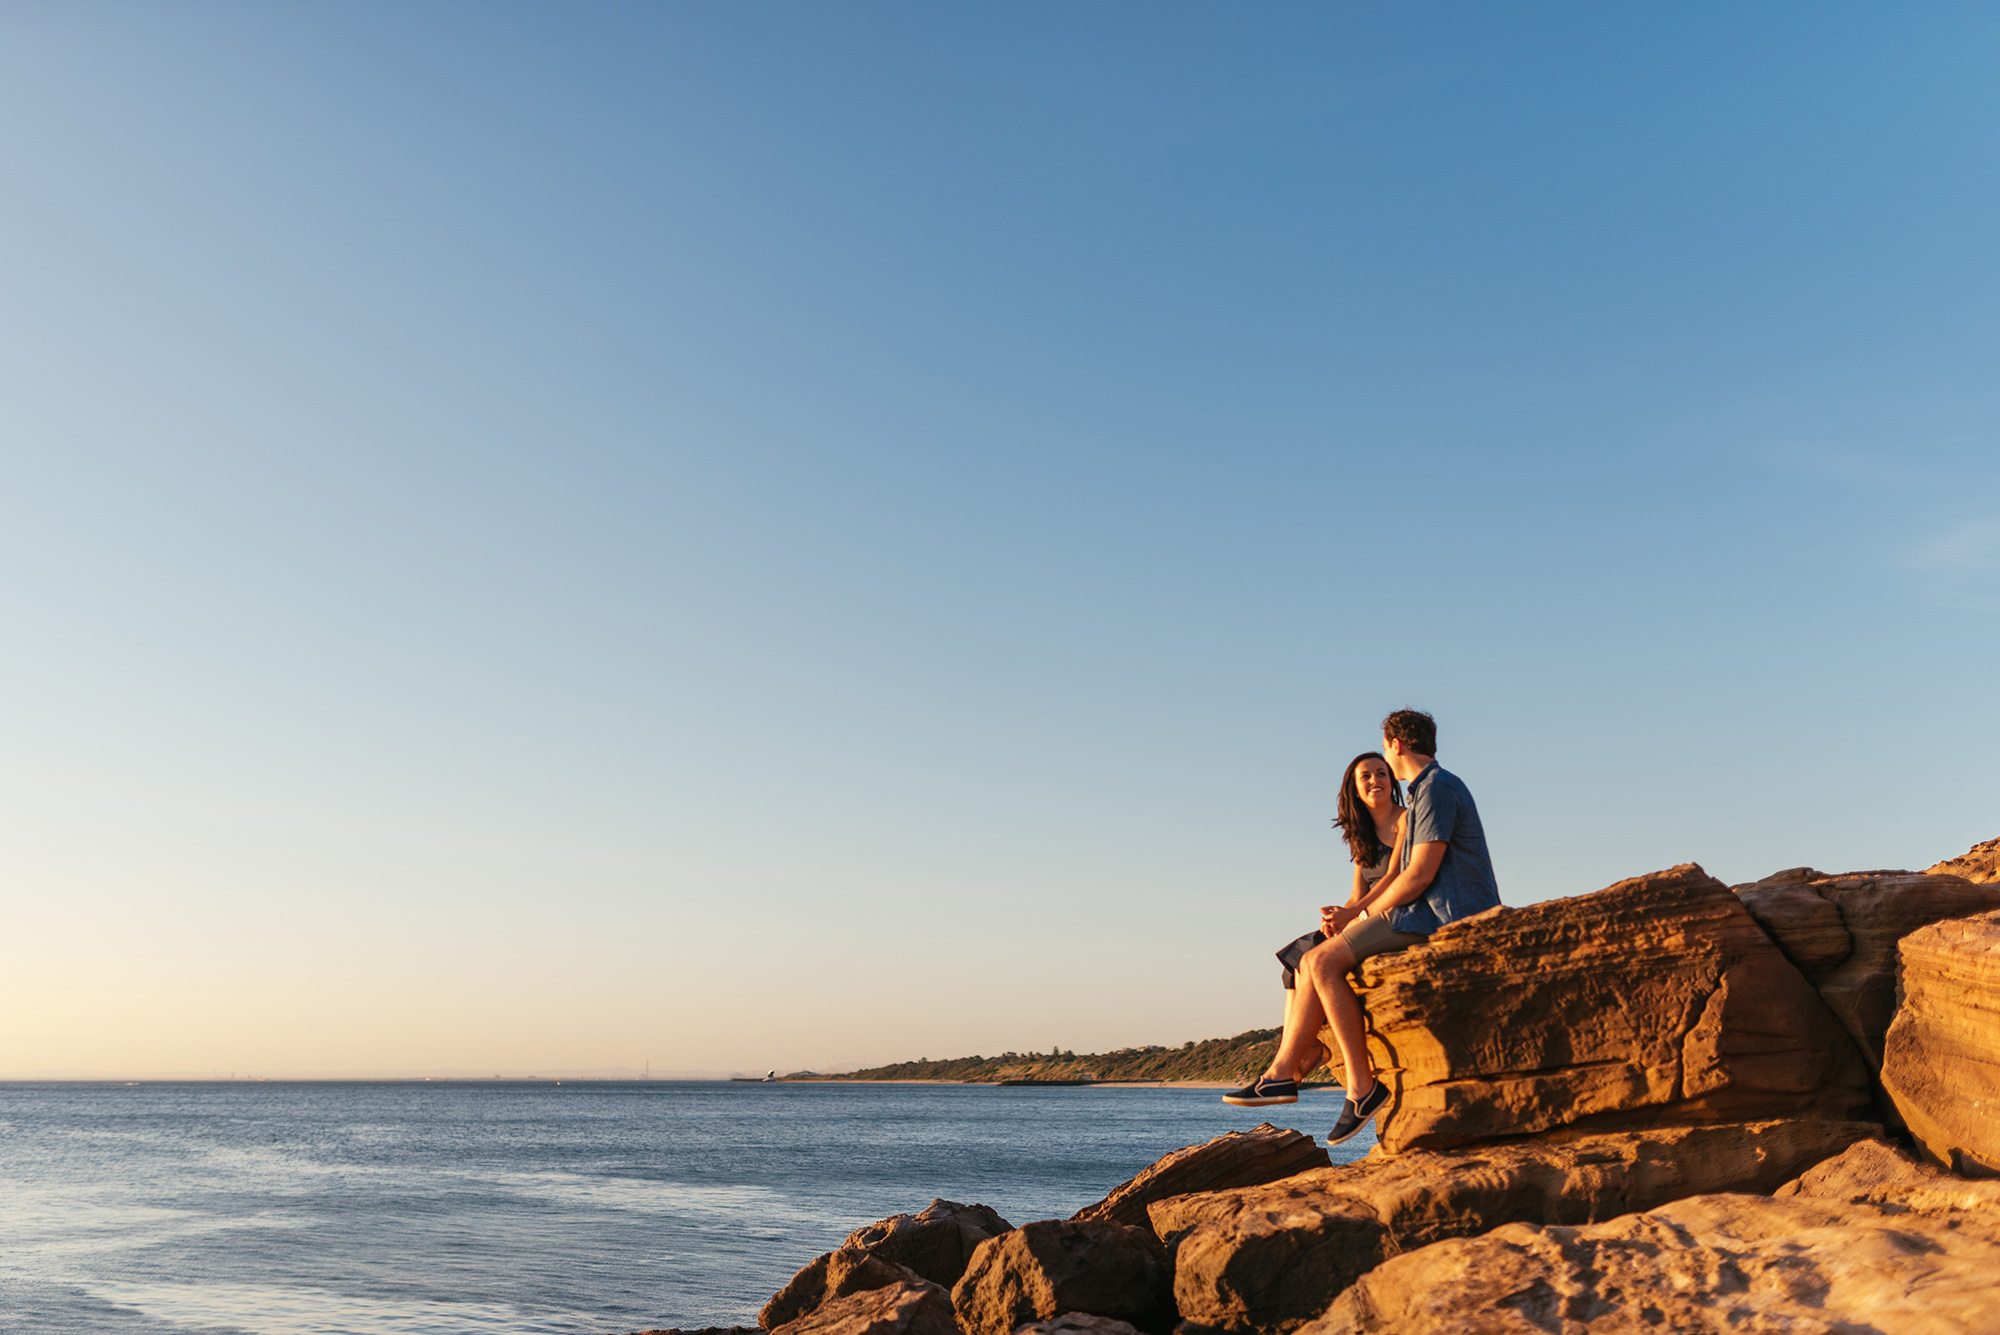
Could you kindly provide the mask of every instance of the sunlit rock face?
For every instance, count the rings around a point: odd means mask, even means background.
[[[1986,884],[2000,882],[2000,837],[1974,845],[1967,853],[1940,863],[1928,869],[1931,874],[1954,875],[1973,883]]]
[[[859,1294],[897,1285],[921,1286],[930,1282],[916,1272],[860,1249],[844,1248],[816,1257],[759,1311],[760,1328],[774,1330],[793,1324],[833,1302]]]
[[[1173,1251],[1176,1308],[1192,1328],[1280,1335],[1319,1315],[1349,1284],[1395,1256],[1448,1238],[1476,1235],[1512,1221],[1583,1224],[1701,1193],[1721,1191],[1767,1192],[1880,1129],[1875,1124],[1811,1119],[1688,1126],[1596,1134],[1566,1131],[1499,1144],[1436,1152],[1376,1153],[1352,1164],[1316,1170],[1261,1187],[1176,1197],[1150,1206],[1154,1229]]]
[[[896,1284],[933,1284],[947,1290],[958,1281],[978,1243],[1012,1230],[1012,1226],[988,1206],[935,1199],[921,1213],[893,1215],[849,1234],[838,1250],[817,1257],[798,1272],[759,1312],[760,1328],[770,1331],[800,1320],[832,1301]]]
[[[961,1335],[948,1297],[941,1287],[924,1280],[914,1283],[901,1282],[859,1292],[827,1302],[807,1314],[772,1330],[770,1335]]]
[[[1358,970],[1372,1056],[1396,1095],[1376,1124],[1385,1151],[1438,1148],[1571,1126],[1594,1128],[1811,1115],[1840,1119],[1866,1116],[1872,1104],[1869,1073],[1853,1041],[1805,978],[1727,888],[1693,863],[1582,895],[1518,908],[1498,908],[1443,928],[1423,946],[1370,958]]]
[[[1156,1335],[1163,1335],[1175,1325],[1169,1264],[1159,1241],[1147,1230],[1102,1220],[1051,1220],[1031,1223],[980,1244],[951,1296],[964,1335],[1012,1335],[1020,1326],[1074,1313],[1112,1318]]]
[[[1884,1039],[1897,1005],[1897,944],[1911,932],[1935,922],[2000,908],[2000,883],[1980,884],[1953,874],[1899,872],[1861,872],[1830,875],[1798,867],[1735,889],[1747,909],[1814,986],[1876,1071],[1881,1067]]]
[[[1189,1193],[1215,1191],[1265,1184],[1330,1164],[1328,1152],[1309,1136],[1266,1123],[1245,1132],[1232,1132],[1164,1156],[1132,1179],[1113,1189],[1104,1199],[1080,1210],[1074,1217],[1079,1220],[1101,1219],[1151,1230],[1148,1208],[1154,1202]]]
[[[1926,1156],[1967,1176],[2000,1176],[2000,911],[1928,926],[1906,936],[1900,944],[1902,1002],[1888,1031],[1882,1081],[1896,1109]]]
[[[1863,1142],[1770,1197],[1745,1194],[1704,1195],[1582,1227],[1506,1225],[1478,1238],[1444,1242],[1388,1260],[1348,1289],[1300,1335],[1450,1335],[1672,1331],[1696,1335],[1868,1331],[1883,1335],[1988,1335],[1995,1329],[1994,1276],[2000,1273],[2000,1191],[1983,1191],[1915,1163],[1880,1141]]]

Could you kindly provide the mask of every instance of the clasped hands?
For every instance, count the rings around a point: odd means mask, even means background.
[[[1340,905],[1338,906],[1323,906],[1322,911],[1321,931],[1330,939],[1337,937],[1342,930],[1358,918],[1363,910],[1357,905]]]

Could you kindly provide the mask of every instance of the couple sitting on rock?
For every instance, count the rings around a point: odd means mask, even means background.
[[[1361,1007],[1347,975],[1366,957],[1422,944],[1436,928],[1498,905],[1500,900],[1481,824],[1472,796],[1462,781],[1436,764],[1436,724],[1429,714],[1407,709],[1390,714],[1382,723],[1383,751],[1363,753],[1348,765],[1341,784],[1337,820],[1354,864],[1353,889],[1347,904],[1322,908],[1322,926],[1279,951],[1287,997],[1283,1035],[1273,1061],[1253,1084],[1223,1096],[1225,1103],[1254,1107],[1296,1102],[1298,1080],[1319,1063],[1321,1025],[1331,1025],[1345,1065],[1346,1101],[1327,1142],[1335,1145],[1353,1137],[1390,1097],[1387,1086],[1376,1078],[1366,1045]],[[1409,784],[1407,807],[1398,781]]]

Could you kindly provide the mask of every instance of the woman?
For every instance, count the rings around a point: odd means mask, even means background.
[[[1310,953],[1323,950],[1336,918],[1350,916],[1331,906],[1322,909],[1322,929],[1299,938],[1278,953],[1287,992],[1283,1034],[1275,1057],[1256,1082],[1223,1096],[1224,1103],[1252,1107],[1297,1102],[1297,1081],[1319,1063],[1321,1052],[1318,1035],[1328,1016],[1327,1004],[1313,978],[1316,971],[1305,967]],[[1354,758],[1344,773],[1339,793],[1337,821],[1353,862],[1352,892],[1343,910],[1359,906],[1376,884],[1395,871],[1403,810],[1401,788],[1382,753],[1370,751]],[[1343,1054],[1350,1074],[1368,1068],[1364,1051],[1357,1062],[1354,1054]],[[1295,985],[1302,970],[1308,979],[1306,987]],[[1369,1090],[1354,1091],[1349,1077],[1350,1094],[1368,1094]]]

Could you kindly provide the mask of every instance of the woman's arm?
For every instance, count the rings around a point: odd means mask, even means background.
[[[1383,875],[1370,887],[1364,876],[1364,869],[1357,864],[1354,869],[1353,892],[1345,906],[1323,908],[1322,929],[1329,936],[1335,935],[1358,916],[1361,909],[1370,905],[1376,896],[1396,879],[1401,868],[1401,850],[1402,834],[1407,816],[1405,812],[1398,817],[1396,831],[1390,844],[1391,856]]]

